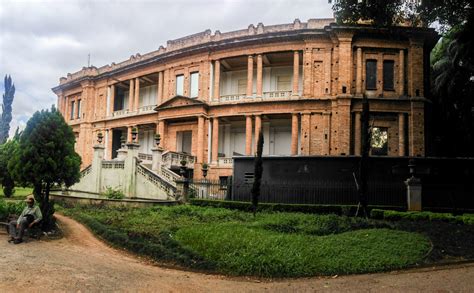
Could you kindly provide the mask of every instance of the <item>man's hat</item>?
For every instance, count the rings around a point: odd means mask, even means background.
[[[30,202],[30,201],[34,202],[35,200],[33,195],[28,195],[25,200],[25,202]]]

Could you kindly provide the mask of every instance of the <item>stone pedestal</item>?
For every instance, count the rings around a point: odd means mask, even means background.
[[[124,161],[124,192],[126,196],[131,198],[136,197],[136,167],[138,156],[138,152],[139,144],[133,143],[126,144],[127,148],[127,154]]]
[[[421,180],[418,178],[412,176],[412,177],[406,180],[405,183],[407,187],[407,195],[408,211],[421,211],[422,209],[422,189]]]
[[[152,171],[157,172],[155,173],[161,174],[161,170],[162,160],[163,149],[158,147],[159,148],[152,148]]]
[[[188,196],[189,182],[186,178],[182,178],[177,180],[176,181],[176,189],[175,198],[177,201],[184,202],[182,203],[188,202]]]
[[[101,191],[101,178],[102,160],[104,159],[105,147],[102,145],[95,145],[93,148],[94,151],[92,164],[91,168],[93,169],[91,171],[94,176],[94,189],[96,193],[100,193]]]

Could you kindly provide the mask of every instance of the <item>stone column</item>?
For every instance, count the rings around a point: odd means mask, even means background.
[[[362,65],[363,67],[362,60],[362,48],[358,47],[357,50],[356,77],[356,95],[362,95]]]
[[[135,81],[135,85],[134,102],[134,110],[137,111],[138,111],[139,105],[139,98],[140,82],[139,78],[136,78]]]
[[[219,60],[215,60],[214,65],[214,87],[213,97],[215,101],[218,101],[220,97],[220,62]]]
[[[204,151],[204,127],[205,119],[203,116],[199,116],[198,118],[198,122],[197,141],[197,163],[199,164],[203,163]]]
[[[294,51],[293,76],[293,90],[292,95],[294,96],[298,96],[299,94],[299,51]]]
[[[166,124],[165,120],[159,120],[158,123],[158,133],[160,134],[161,138],[160,144],[163,149],[166,149]]]
[[[404,64],[405,66],[404,50],[400,50],[399,55],[399,82],[398,87],[399,95],[402,96],[404,95],[404,85],[405,74],[404,70],[405,70]]]
[[[158,74],[157,94],[157,105],[160,105],[162,103],[163,97],[163,73],[161,70]]]
[[[127,129],[127,142],[129,143],[133,142],[132,137],[132,128],[133,128],[132,126],[128,126]]]
[[[361,154],[361,114],[360,112],[356,112],[355,114],[354,123],[355,124],[354,129],[354,154],[358,156],[362,155]]]
[[[261,115],[255,115],[255,133],[254,140],[255,145],[254,149],[255,153],[257,152],[258,140],[260,133],[262,128]]]
[[[133,111],[134,97],[134,80],[132,79],[130,79],[129,84],[129,94],[128,109],[129,111]]]
[[[257,91],[256,96],[258,97],[262,97],[263,93],[263,81],[262,83],[263,77],[263,69],[262,54],[258,54],[257,57]]]
[[[110,106],[109,104],[110,109],[110,113],[112,116],[114,111],[115,95],[115,85],[111,85],[110,88]]]
[[[424,146],[425,141],[424,136],[424,102],[420,101],[411,101],[411,112],[409,116],[409,130],[410,134],[409,141],[409,156],[425,156],[425,150]]]
[[[302,154],[305,155],[310,155],[310,146],[311,126],[311,114],[309,113],[303,113],[301,119],[301,125],[302,145]]]
[[[105,151],[104,158],[107,159],[112,159],[112,145],[113,139],[112,141],[113,132],[112,128],[110,128],[105,130],[105,138],[104,136],[105,144]]]
[[[406,138],[405,129],[405,114],[403,113],[399,113],[398,118],[398,123],[399,127],[398,131],[399,135],[399,156],[404,156],[406,155],[405,144],[405,136]]]
[[[246,96],[248,97],[252,97],[253,95],[253,56],[249,54],[248,59],[247,85]]]
[[[251,155],[252,151],[252,117],[249,115],[247,115],[246,118],[246,148],[245,148],[247,157],[248,156]]]
[[[299,120],[298,113],[293,113],[292,116],[291,142],[291,155],[298,155],[298,132]]]
[[[213,119],[212,126],[213,127],[212,132],[212,149],[211,154],[212,152],[211,162],[213,163],[217,163],[218,161],[218,151],[219,131],[219,119],[218,117],[214,117]]]

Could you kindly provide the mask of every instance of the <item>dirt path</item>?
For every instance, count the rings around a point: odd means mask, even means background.
[[[315,278],[294,280],[258,281],[195,273],[163,268],[152,265],[129,254],[109,247],[97,239],[82,225],[66,217],[58,216],[66,237],[60,240],[33,240],[27,243],[16,245],[7,243],[7,234],[0,234],[0,292],[40,291],[44,292],[59,291],[89,292],[106,291],[187,292],[258,292],[267,290],[274,292],[350,291],[355,292],[379,291],[416,292],[422,291],[431,292],[472,292],[474,288],[474,264],[396,272],[391,273],[348,276],[333,278]]]

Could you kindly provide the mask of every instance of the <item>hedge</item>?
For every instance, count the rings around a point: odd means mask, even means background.
[[[474,224],[474,214],[465,214],[457,216],[450,213],[437,213],[425,211],[417,212],[410,211],[404,212],[392,210],[372,209],[370,213],[371,218],[377,219],[381,219],[395,221],[401,220],[418,221],[441,221],[453,223]]]
[[[321,205],[299,204],[263,203],[259,203],[256,211],[267,211],[290,212],[312,213],[319,214],[355,215],[357,209],[357,205]],[[195,206],[223,208],[247,211],[251,211],[251,202],[231,201],[218,200],[196,199],[190,199],[190,203]],[[378,208],[385,208],[380,206],[369,206],[369,211]]]

